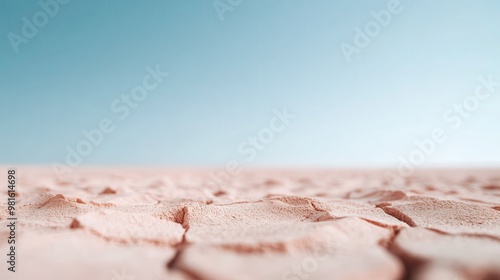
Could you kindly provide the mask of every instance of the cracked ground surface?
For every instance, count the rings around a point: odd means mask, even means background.
[[[224,185],[216,187],[213,183],[213,170],[139,169],[78,169],[72,178],[57,179],[50,168],[18,167],[19,178],[17,190],[18,243],[17,247],[18,267],[15,273],[7,271],[5,263],[0,271],[0,279],[69,279],[124,280],[141,279],[206,280],[287,279],[292,280],[315,279],[433,279],[443,280],[476,279],[500,279],[500,170],[435,170],[419,171],[402,180],[388,180],[384,170],[245,170]],[[0,252],[7,252],[7,227],[0,228]],[[5,225],[7,194],[2,191],[0,220]]]

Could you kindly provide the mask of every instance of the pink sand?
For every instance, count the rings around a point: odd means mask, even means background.
[[[437,170],[419,171],[401,182],[387,182],[384,170],[247,170],[236,176],[226,186],[216,187],[210,184],[213,170],[80,168],[72,178],[57,179],[50,168],[19,167],[17,207],[18,268],[15,273],[9,272],[5,263],[0,271],[0,279],[90,279],[101,280],[162,279],[214,280],[279,279],[299,280],[317,279],[500,279],[500,170]],[[6,260],[8,230],[4,225],[0,229],[0,251]],[[0,206],[6,210],[7,194],[3,190],[0,195]],[[7,210],[0,211],[0,221],[6,225]],[[5,182],[6,168],[0,168],[0,181]]]

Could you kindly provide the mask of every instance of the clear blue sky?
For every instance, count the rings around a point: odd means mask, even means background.
[[[0,1],[0,164],[49,164],[55,161],[63,163],[69,146],[75,147],[84,137],[81,130],[97,128],[103,118],[111,118],[116,127],[81,163],[87,165],[222,165],[233,158],[245,162],[237,147],[246,139],[269,126],[273,108],[286,108],[297,117],[247,165],[326,166],[392,166],[398,164],[398,156],[407,156],[415,147],[414,140],[428,137],[435,126],[443,128],[449,136],[426,161],[425,165],[500,165],[500,86],[456,130],[442,115],[456,103],[473,94],[481,75],[500,82],[500,1],[447,1],[401,0],[401,12],[392,15],[390,22],[348,64],[340,48],[342,42],[354,44],[355,27],[363,28],[374,18],[369,12],[385,9],[390,1],[352,1],[244,0],[220,18],[211,1],[152,0],[148,1],[107,1],[73,0],[62,6],[34,36],[18,46],[19,53],[15,52],[7,34],[22,35],[23,17],[33,22],[33,15],[42,10],[37,1]],[[109,107],[113,101],[140,84],[147,73],[146,66],[157,66],[171,74],[125,119],[121,121]]]

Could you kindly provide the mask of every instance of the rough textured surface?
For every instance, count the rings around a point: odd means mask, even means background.
[[[418,171],[408,178],[390,179],[385,170],[247,170],[231,177],[223,170],[130,169],[77,169],[71,177],[59,178],[48,168],[18,167],[16,213],[18,225],[16,229],[18,265],[16,273],[9,272],[5,263],[0,271],[0,279],[73,279],[124,280],[141,279],[206,280],[287,279],[292,280],[319,279],[500,279],[500,170],[438,170]],[[4,190],[0,194],[0,222],[7,224],[7,194]],[[4,225],[0,229],[0,251],[5,257],[9,233]],[[0,170],[0,180],[6,182],[6,169]]]

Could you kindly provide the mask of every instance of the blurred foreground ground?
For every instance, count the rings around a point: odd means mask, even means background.
[[[293,280],[314,279],[437,279],[441,280],[478,279],[500,279],[500,170],[433,170],[419,171],[402,180],[387,180],[385,170],[247,170],[236,176],[215,181],[228,181],[220,187],[213,184],[214,170],[182,169],[87,168],[76,170],[74,176],[59,180],[50,168],[32,167],[18,167],[16,214],[16,273],[8,271],[7,256],[9,231],[7,217],[7,168],[1,168],[0,222],[1,279],[70,279],[121,280],[174,279],[202,280],[285,279]]]

